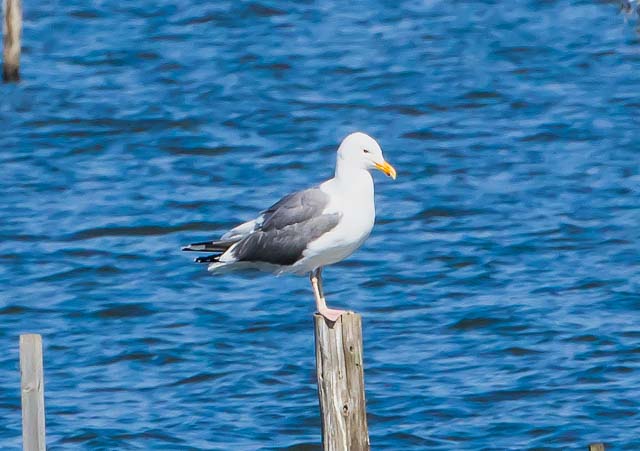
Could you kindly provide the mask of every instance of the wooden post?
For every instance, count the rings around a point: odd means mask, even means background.
[[[22,414],[23,440],[23,451],[45,451],[45,426],[44,393],[43,361],[41,336],[37,334],[22,334],[20,338],[20,360],[21,382]]]
[[[22,19],[22,11],[21,0],[3,0],[3,12],[4,16],[3,25],[3,80],[6,82],[15,82],[20,80],[19,72],[21,49]]]
[[[605,451],[605,447],[603,443],[594,443],[589,445],[589,451]]]
[[[323,451],[361,451],[370,449],[368,430],[367,425],[364,386],[363,355],[361,316],[349,311],[332,324],[319,314],[314,314],[315,328],[315,339],[318,391],[322,421],[322,433]]]

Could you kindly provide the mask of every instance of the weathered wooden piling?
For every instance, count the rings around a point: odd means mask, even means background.
[[[19,81],[20,77],[19,73],[20,65],[21,45],[22,23],[22,9],[21,0],[3,0],[3,80],[6,82],[14,82]]]
[[[605,451],[605,447],[603,443],[594,443],[589,445],[589,451]]]
[[[358,451],[370,449],[366,415],[363,362],[362,327],[361,316],[349,311],[332,324],[319,314],[314,315],[315,326],[316,362],[319,401],[322,421],[322,433],[323,451]]]
[[[23,442],[23,451],[42,451],[46,450],[45,439],[44,382],[42,344],[41,336],[37,334],[22,334],[20,338],[20,360]]]

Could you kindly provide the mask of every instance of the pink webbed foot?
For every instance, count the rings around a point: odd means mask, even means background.
[[[332,322],[334,322],[344,313],[347,311],[336,309],[324,308],[319,311],[320,314],[327,319]]]

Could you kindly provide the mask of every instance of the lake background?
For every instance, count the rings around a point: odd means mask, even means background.
[[[0,344],[0,449],[21,448],[18,337],[24,331],[44,335],[48,445],[50,450],[190,450],[319,449],[320,435],[313,352],[313,299],[307,278],[240,275],[213,277],[179,250],[179,245],[216,236],[292,191],[332,176],[336,146],[345,135],[359,129],[376,137],[399,175],[396,183],[376,174],[377,224],[368,242],[351,259],[324,272],[329,305],[353,309],[363,314],[366,392],[373,450],[584,449],[589,442],[604,441],[614,450],[640,450],[640,45],[637,14],[621,12],[618,1],[496,1],[214,2],[134,1],[25,1],[22,83],[0,86]]]

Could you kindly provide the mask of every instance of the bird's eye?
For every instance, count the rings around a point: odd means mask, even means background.
[[[363,149],[363,152],[368,154],[369,152],[370,154],[370,151],[366,149]]]

